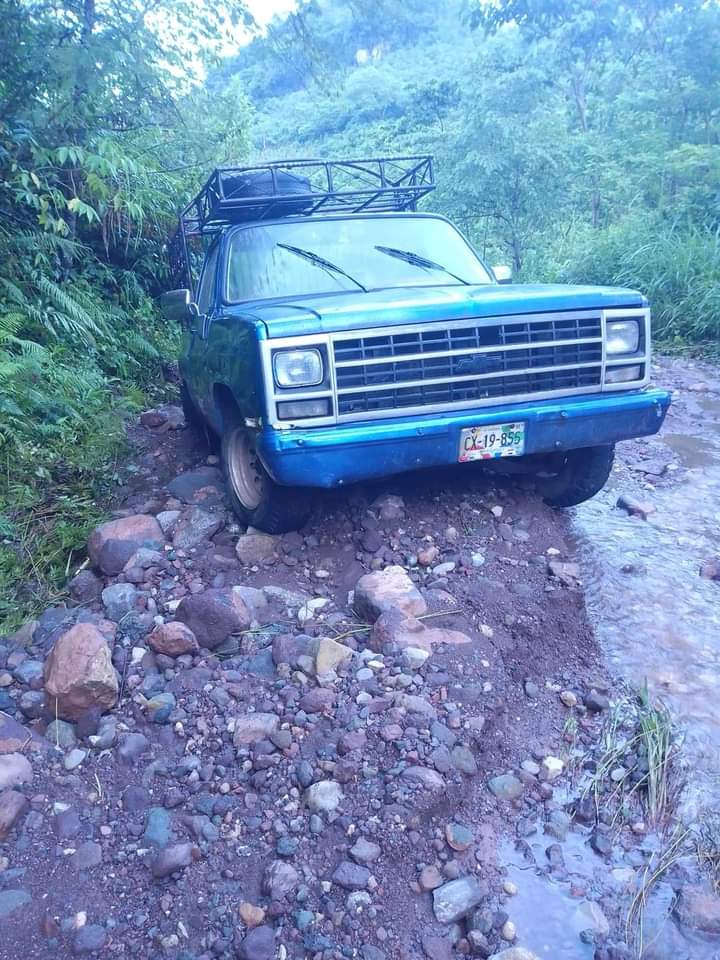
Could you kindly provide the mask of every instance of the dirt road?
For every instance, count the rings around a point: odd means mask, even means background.
[[[215,457],[165,411],[131,427],[132,453],[116,508],[117,519],[156,518],[161,541],[127,554],[108,538],[73,584],[71,605],[48,612],[17,637],[0,639],[0,790],[0,891],[0,958],[77,956],[269,960],[276,956],[448,959],[455,953],[486,957],[518,944],[554,957],[625,957],[622,898],[608,869],[640,869],[643,861],[630,832],[606,845],[591,840],[605,830],[579,814],[566,771],[598,738],[614,690],[586,612],[579,553],[585,548],[569,516],[544,508],[528,483],[489,476],[468,466],[325,495],[304,531],[274,539],[243,534],[228,513]],[[67,722],[52,717],[42,661],[77,625],[88,624],[110,647],[119,678],[118,704],[107,714],[86,706]],[[515,841],[537,835],[548,851],[539,871],[562,885],[563,919],[539,945],[518,877],[534,863],[531,844],[517,862]],[[636,498],[652,497],[647,474],[636,467],[658,451],[653,442],[623,446],[614,482]],[[395,569],[415,616],[379,615],[387,568]],[[666,368],[686,394],[691,368]],[[654,487],[674,484],[679,476],[666,468],[652,478]],[[580,845],[585,858],[575,877],[570,853]],[[680,406],[673,422],[686,424],[690,414]]]

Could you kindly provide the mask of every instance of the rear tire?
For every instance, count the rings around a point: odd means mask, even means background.
[[[541,478],[538,483],[538,488],[546,504],[556,508],[564,508],[579,504],[595,496],[605,485],[610,475],[614,460],[614,445],[604,445],[572,450],[562,455],[562,459],[551,476]]]
[[[271,534],[279,534],[298,529],[304,525],[311,511],[311,501],[308,491],[302,488],[283,487],[276,484],[268,474],[258,456],[255,443],[255,434],[232,420],[226,426],[222,439],[221,459],[230,501],[239,519],[245,524]]]

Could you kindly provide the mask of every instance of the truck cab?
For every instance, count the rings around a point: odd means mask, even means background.
[[[538,476],[540,492],[551,506],[568,507],[595,495],[608,480],[616,441],[659,431],[670,401],[668,393],[650,388],[650,310],[641,292],[615,287],[507,283],[506,272],[486,266],[457,228],[441,215],[417,211],[417,203],[434,185],[429,156],[355,161],[289,161],[252,168],[218,170],[183,213],[173,245],[173,264],[184,285],[163,296],[164,311],[184,325],[184,344],[180,364],[183,402],[188,420],[207,426],[221,438],[223,465],[233,506],[243,522],[276,534],[302,525],[308,515],[311,488],[330,488],[427,467],[513,458]],[[192,263],[202,263],[196,279]]]

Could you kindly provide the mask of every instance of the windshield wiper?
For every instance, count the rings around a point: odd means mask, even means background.
[[[315,253],[286,243],[278,242],[277,246],[292,253],[329,272],[344,276],[364,292],[368,292],[366,287],[340,267]]]
[[[442,272],[456,280],[463,285],[468,285],[469,282],[456,275],[440,264],[411,251],[407,251],[391,247],[377,245],[373,248],[382,253],[402,260],[410,264],[426,269],[430,269]]]

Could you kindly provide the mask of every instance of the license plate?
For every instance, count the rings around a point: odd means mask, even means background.
[[[460,437],[459,456],[459,462],[466,462],[470,461],[523,455],[525,445],[525,422],[506,423],[481,426],[462,429]]]

